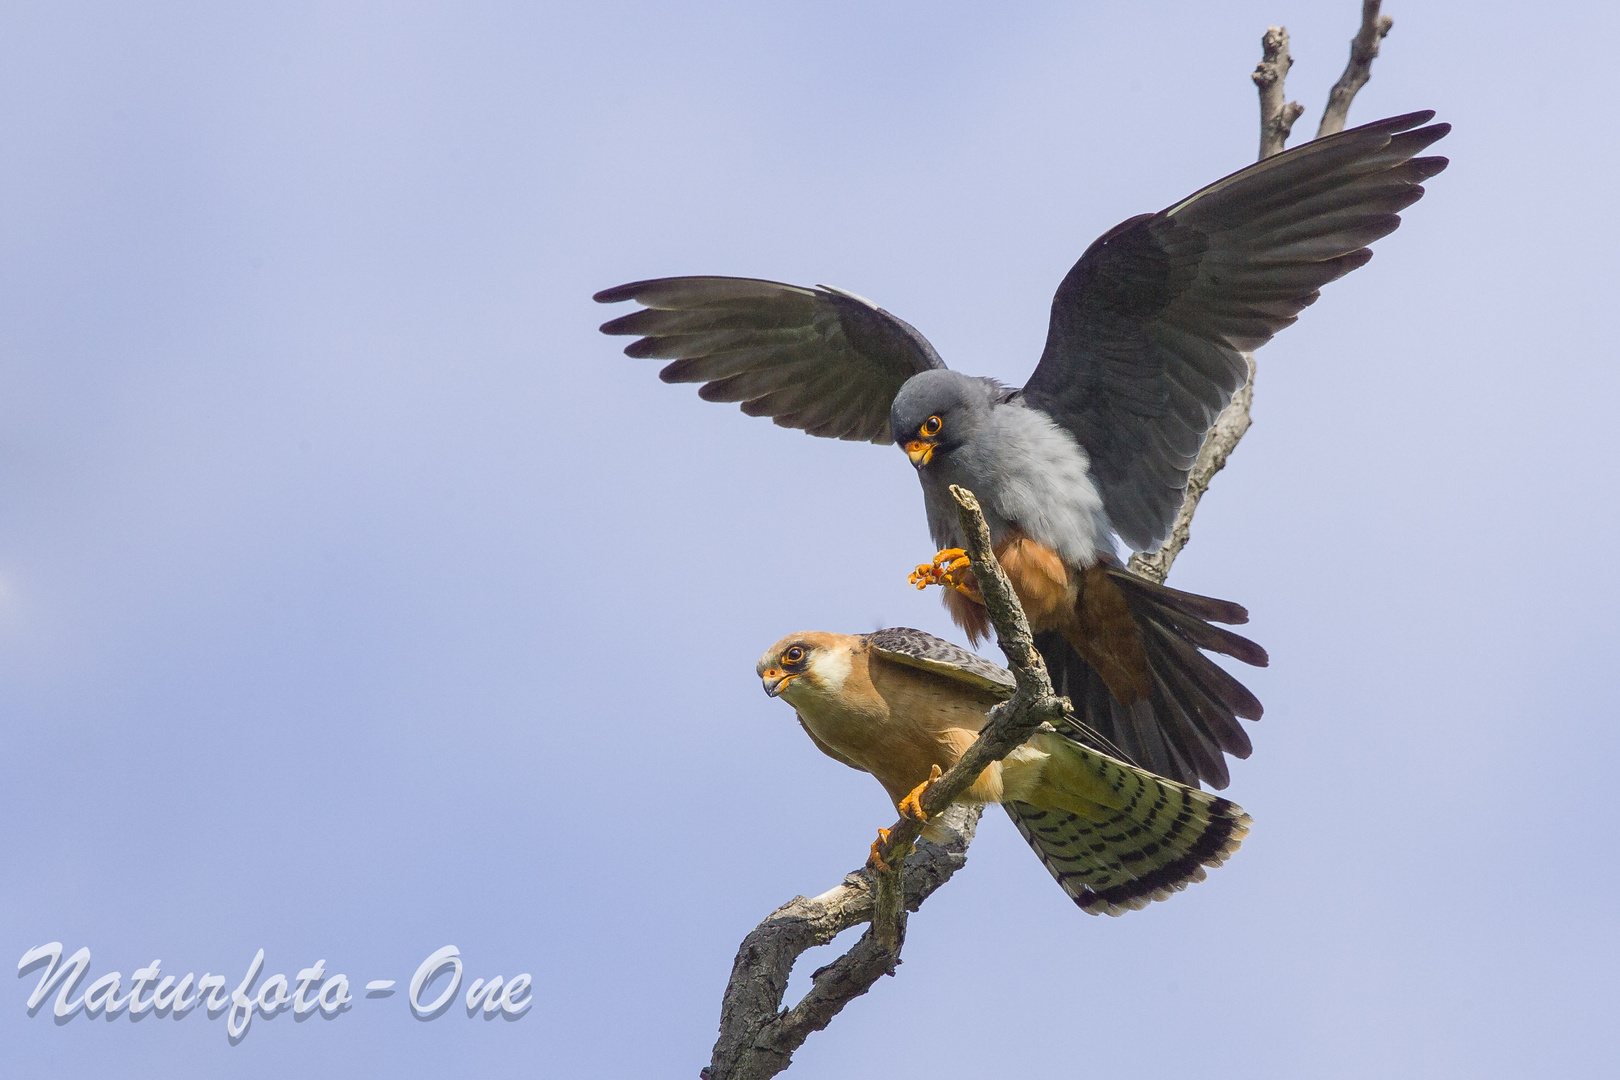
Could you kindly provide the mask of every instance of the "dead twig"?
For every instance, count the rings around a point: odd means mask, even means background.
[[[1263,57],[1251,77],[1259,90],[1261,121],[1258,159],[1263,160],[1282,151],[1294,123],[1304,111],[1303,106],[1286,100],[1285,78],[1293,62],[1289,52],[1289,38],[1285,27],[1268,27],[1262,39]]]
[[[1392,28],[1393,19],[1380,13],[1381,0],[1363,0],[1361,27],[1350,43],[1350,55],[1346,68],[1331,90],[1317,134],[1317,138],[1343,131],[1353,98],[1370,78],[1372,62],[1378,55],[1381,42]]]

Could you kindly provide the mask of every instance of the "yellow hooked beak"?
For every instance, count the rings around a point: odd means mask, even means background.
[[[906,443],[904,447],[906,454],[915,467],[928,464],[936,446],[936,443],[920,440],[913,440]]]
[[[784,672],[776,668],[769,668],[763,672],[761,676],[764,689],[768,696],[773,698],[778,697],[789,682],[798,675]]]

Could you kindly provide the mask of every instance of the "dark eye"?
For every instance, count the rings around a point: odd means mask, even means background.
[[[786,650],[782,655],[782,659],[785,664],[791,665],[801,663],[805,657],[805,650],[798,646],[794,646]]]
[[[931,437],[937,435],[942,427],[942,419],[937,415],[932,415],[922,424],[919,430],[920,434],[925,437]]]

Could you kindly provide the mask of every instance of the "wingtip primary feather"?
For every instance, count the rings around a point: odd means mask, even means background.
[[[1426,109],[1375,120],[1352,128],[1343,129],[1331,135],[1299,144],[1305,146],[1322,143],[1328,140],[1344,140],[1371,132],[1376,132],[1391,136],[1417,128],[1429,123],[1436,114],[1436,110]],[[1449,130],[1449,124],[1435,125]]]
[[[594,294],[592,298],[595,302],[605,304],[617,303],[635,298],[638,291],[652,282],[648,280],[643,280],[619,285],[600,290]]]
[[[1368,127],[1381,126],[1393,133],[1407,130],[1418,127],[1429,122],[1436,114],[1434,109],[1416,111],[1388,118],[1382,121],[1373,121]]]
[[[1450,165],[1449,157],[1439,155],[1409,159],[1408,168],[1412,173],[1411,180],[1416,181],[1421,181],[1429,179],[1442,172]],[[1423,190],[1420,186],[1419,191]]]

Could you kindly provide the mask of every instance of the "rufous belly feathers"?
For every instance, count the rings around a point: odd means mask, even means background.
[[[1009,532],[993,549],[1022,605],[1034,633],[1057,630],[1082,658],[1094,667],[1114,696],[1126,706],[1149,695],[1151,678],[1141,630],[1119,588],[1109,578],[1101,562],[1086,568],[1069,568],[1055,552],[1018,532]],[[945,589],[946,605],[953,619],[975,644],[991,635],[990,621],[970,568],[953,575],[958,587]]]

